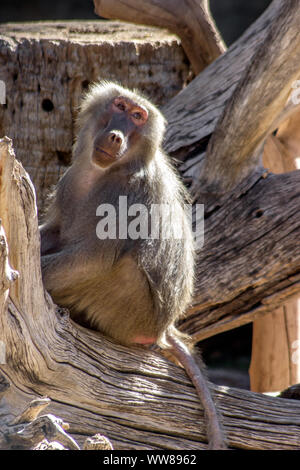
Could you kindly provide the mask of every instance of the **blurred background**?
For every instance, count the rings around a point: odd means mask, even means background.
[[[216,336],[201,342],[200,347],[204,361],[208,368],[208,374],[212,382],[245,388],[249,388],[248,370],[251,356],[252,326],[251,324]],[[1,0],[0,15],[0,22],[17,22],[51,20],[74,20],[78,19],[95,20],[100,19],[94,12],[93,0],[52,0],[48,2],[41,0]],[[212,14],[227,46],[234,42],[247,28],[266,8],[272,0],[253,0],[249,3],[242,0],[209,0]]]

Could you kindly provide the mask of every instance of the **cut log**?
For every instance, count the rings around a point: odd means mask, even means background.
[[[73,324],[65,310],[56,309],[42,286],[39,266],[36,261],[39,254],[39,245],[34,191],[27,174],[14,159],[9,139],[0,142],[2,177],[0,199],[0,211],[4,216],[4,228],[8,227],[7,239],[13,264],[20,274],[19,280],[10,285],[9,294],[0,313],[0,340],[6,345],[6,362],[0,366],[4,378],[0,378],[0,390],[6,399],[0,402],[1,410],[0,441],[6,445],[8,434],[18,416],[24,416],[24,409],[31,399],[37,396],[47,396],[52,399],[46,411],[70,424],[68,432],[82,448],[87,436],[99,433],[107,437],[115,449],[206,449],[206,434],[204,426],[203,411],[194,389],[183,370],[168,361],[157,353],[139,348],[125,348],[108,340],[98,333]],[[225,387],[211,386],[224,418],[224,424],[230,448],[251,449],[300,449],[300,404],[294,400],[285,400]],[[35,431],[34,427],[28,427],[23,437],[31,442]],[[3,213],[3,203],[7,204],[8,194],[12,202],[9,212]],[[8,263],[7,248],[0,258],[1,266]],[[35,425],[41,430],[39,417]],[[15,243],[15,238],[21,242],[21,246]],[[12,386],[7,387],[8,380]]]
[[[190,66],[177,37],[167,31],[156,28],[136,26],[99,20],[99,21],[54,22],[0,25],[0,79],[6,83],[6,106],[0,105],[0,136],[9,135],[13,140],[19,158],[30,175],[37,191],[38,201],[38,208],[42,209],[46,195],[70,163],[72,146],[74,136],[73,127],[76,110],[82,95],[87,89],[90,82],[102,79],[117,81],[130,88],[137,88],[146,94],[158,105],[164,104],[176,94],[187,82],[190,72]]]

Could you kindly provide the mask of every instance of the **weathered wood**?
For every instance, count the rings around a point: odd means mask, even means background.
[[[251,390],[257,392],[277,392],[286,388],[300,381],[300,366],[298,358],[299,326],[299,314],[298,299],[291,301],[269,314],[257,319],[253,322],[252,337],[252,349],[251,362],[249,370],[250,384]]]
[[[285,151],[284,156],[284,170],[287,171],[291,169],[291,165],[296,165],[297,168],[300,168],[300,163],[297,159],[300,155],[300,111],[294,113],[287,119],[281,124],[276,134],[276,136],[281,144],[281,145]],[[296,81],[297,88],[292,92],[292,96],[292,100],[295,99],[296,104],[300,102],[299,98],[300,88],[300,81]],[[293,96],[294,92],[296,96]]]
[[[111,443],[106,437],[101,435],[102,434],[96,434],[96,435],[86,439],[85,444],[84,442],[83,450],[113,450],[112,444]]]
[[[44,410],[50,403],[50,399],[47,397],[42,397],[31,401],[26,407],[20,415],[15,418],[11,424],[16,425],[24,423],[28,423],[36,419],[43,409]]]
[[[291,85],[299,71],[300,60],[295,62],[293,54],[300,54],[298,24],[294,19],[300,11],[299,3],[286,2],[281,4],[276,25],[266,27],[269,31],[249,67],[248,72],[258,87],[255,76],[259,82],[259,91],[255,91],[246,71],[228,104],[218,125],[217,133],[213,135],[207,154],[195,152],[196,156],[185,161],[181,168],[184,175],[193,178],[197,202],[206,202],[205,244],[198,257],[197,282],[193,308],[187,318],[183,321],[182,328],[199,340],[208,336],[252,321],[258,315],[269,312],[299,292],[299,251],[295,241],[299,232],[299,226],[296,221],[299,204],[299,172],[286,175],[267,175],[259,165],[258,157],[261,140],[270,132],[272,123],[278,122],[280,116],[284,120],[282,109],[285,105]],[[281,78],[282,63],[278,64],[277,59],[290,44],[294,52],[286,56],[285,78]],[[237,187],[222,198],[217,194],[231,187],[238,181],[242,181]],[[261,89],[267,94],[268,104],[260,97]],[[254,108],[261,118],[257,123],[256,114],[250,111]],[[270,67],[260,70],[266,60]],[[245,113],[242,125],[240,111]],[[250,120],[248,126],[244,127],[244,120]],[[271,73],[273,63],[275,75]],[[277,30],[279,23],[283,30]],[[241,143],[235,147],[235,140]],[[275,88],[270,85],[274,80]],[[273,7],[279,7],[276,1]],[[243,145],[243,141],[252,143]],[[232,142],[233,151],[229,150]],[[229,141],[227,134],[232,136]]]
[[[298,243],[300,232],[299,212],[300,196],[300,171],[278,175],[267,174],[263,177],[253,178],[247,187],[242,184],[218,202],[219,206],[205,219],[205,240],[203,249],[199,251],[197,262],[197,280],[193,306],[190,313],[184,321],[182,327],[199,340],[234,327],[240,326],[254,320],[256,316],[269,312],[295,295],[299,293],[300,281],[300,252]]]
[[[0,79],[6,83],[6,106],[0,105],[0,137],[7,135],[13,139],[15,148],[22,163],[31,176],[37,192],[38,208],[41,209],[49,188],[54,185],[70,163],[72,146],[74,135],[73,126],[77,107],[90,82],[102,79],[107,79],[121,82],[123,86],[139,89],[150,97],[158,105],[164,104],[176,94],[187,82],[190,72],[190,66],[178,38],[166,30],[98,20],[93,21],[50,22],[0,25]]]
[[[41,282],[36,282],[36,256],[39,249],[36,210],[33,188],[28,177],[14,158],[8,141],[1,142],[1,161],[5,184],[0,194],[0,211],[2,215],[2,201],[7,190],[13,202],[7,215],[5,224],[15,230],[14,236],[6,238],[16,250],[14,237],[20,240],[23,252],[29,251],[33,256],[30,260],[20,249],[14,257],[14,267],[21,273],[18,283],[27,282],[27,289],[13,288],[0,313],[0,339],[6,346],[6,363],[1,365],[1,371],[11,383],[10,389],[4,388],[5,399],[0,402],[0,435],[3,439],[3,428],[20,415],[28,401],[36,395],[48,395],[52,400],[48,408],[50,413],[61,418],[70,425],[69,432],[82,446],[87,436],[100,432],[109,438],[115,449],[197,449],[206,448],[206,433],[204,427],[203,411],[194,389],[183,370],[168,361],[157,353],[139,348],[126,348],[111,342],[97,333],[74,324],[64,310],[56,309],[42,287]],[[224,424],[230,447],[246,449],[300,449],[300,404],[294,401],[275,398],[229,388],[212,386],[218,404],[224,416]],[[6,257],[0,257],[1,263],[7,263]],[[27,270],[34,274],[25,279]],[[29,266],[21,266],[25,259]],[[27,226],[22,223],[26,218]]]
[[[12,450],[15,449],[19,450],[22,449],[26,450],[30,449],[37,450],[61,450],[65,449],[80,450],[79,444],[66,432],[70,429],[69,424],[53,415],[49,414],[37,417],[52,401],[47,397],[41,397],[33,400],[28,404],[22,413],[10,422],[1,422],[0,443],[0,449]],[[112,450],[112,446],[109,440],[104,436],[97,434],[86,439],[83,445],[83,450]],[[4,376],[0,375],[3,380]]]
[[[282,144],[278,137],[271,134],[267,139],[264,147],[263,158],[263,163],[265,168],[277,174],[283,173],[287,171],[292,171],[296,169],[295,164],[295,160],[290,153],[287,148],[287,147]]]
[[[63,428],[63,424],[62,420],[52,415],[45,415],[36,418],[30,422],[11,426],[7,425],[2,427],[2,437],[0,434],[0,449],[11,449],[26,450],[33,449],[45,439],[51,442],[56,440],[63,444],[67,449],[80,450],[80,448],[73,438],[67,434]]]
[[[179,36],[183,47],[192,65],[195,74],[199,73],[209,64],[225,51],[226,47],[221,37],[211,16],[208,3],[208,0],[121,0],[94,0],[95,12],[101,16],[106,18],[123,20],[138,24],[143,24],[157,26],[166,28]]]
[[[12,269],[8,261],[8,247],[5,233],[2,224],[2,220],[0,220],[0,254],[1,258],[5,260],[5,263],[2,263],[0,269],[0,277],[1,281],[0,286],[0,308],[2,309],[6,301],[8,296],[9,288],[10,284],[18,278],[18,272]],[[0,167],[0,173],[1,171],[1,165]]]

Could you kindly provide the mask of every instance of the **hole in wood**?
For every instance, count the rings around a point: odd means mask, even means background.
[[[82,85],[81,83],[83,89],[87,89],[89,86],[90,82],[87,80],[82,81]]]
[[[257,209],[259,210],[256,210],[255,215],[256,218],[260,218],[264,213],[265,212],[261,209]]]
[[[59,151],[58,149],[56,152],[59,163],[64,166],[69,166],[71,163],[71,159],[72,155],[71,152]]]
[[[48,100],[47,98],[42,101],[42,109],[47,112],[51,112],[54,108],[53,102],[49,99]]]

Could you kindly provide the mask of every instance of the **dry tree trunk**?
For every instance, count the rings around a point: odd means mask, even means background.
[[[223,55],[217,59],[200,74],[184,89],[164,106],[163,110],[168,120],[169,125],[167,131],[166,150],[177,158],[190,159],[201,153],[206,146],[208,139],[214,131],[217,122],[224,110],[227,101],[231,97],[241,78],[253,60],[253,56],[258,48],[263,49],[264,42],[272,24],[277,23],[282,5],[282,0],[274,0],[268,8]],[[196,161],[189,162],[196,168]]]
[[[252,36],[259,25],[258,38],[264,38],[226,105],[224,95],[217,99],[223,110],[213,115],[211,124],[206,120],[192,98],[201,88],[201,79],[219,71],[220,60],[224,69],[229,66],[239,48],[244,61],[243,40],[211,65],[168,105],[167,110],[174,109],[174,127],[191,128],[192,116],[194,133],[174,135],[172,123],[169,129],[166,146],[187,156],[181,167],[183,174],[193,178],[192,188],[196,201],[206,202],[205,249],[198,252],[197,282],[193,309],[182,325],[197,339],[246,323],[280,305],[300,291],[300,253],[296,243],[300,233],[298,210],[300,199],[300,171],[279,175],[268,174],[260,165],[258,150],[274,126],[279,127],[292,82],[300,73],[300,34],[297,23],[300,12],[299,3],[289,0],[283,3],[275,2],[273,6],[247,34]],[[43,289],[40,271],[37,220],[34,192],[28,176],[14,158],[10,144],[5,138],[1,143],[1,176],[0,211],[7,240],[1,236],[1,263],[2,283],[0,303],[0,340],[6,351],[5,364],[1,364],[2,384],[0,447],[8,444],[8,437],[24,406],[34,395],[48,395],[51,399],[51,411],[70,423],[69,433],[81,444],[86,436],[101,432],[111,440],[115,448],[188,449],[205,448],[206,435],[201,405],[190,382],[183,371],[156,353],[138,348],[129,349],[113,343],[97,333],[75,325],[64,310],[56,309]],[[228,388],[212,386],[224,418],[224,424],[230,447],[253,449],[300,449],[300,405],[296,402]],[[217,126],[205,155],[201,136],[207,137],[208,128],[212,132]],[[196,123],[202,121],[205,130],[197,128]],[[272,17],[276,18],[271,25],[265,19]],[[19,272],[18,280],[10,266]],[[231,93],[236,84],[231,81]],[[216,115],[221,116],[216,125]]]
[[[194,389],[183,371],[158,354],[141,348],[125,348],[110,341],[96,332],[87,330],[73,323],[65,310],[56,309],[42,286],[39,262],[39,246],[36,209],[34,191],[28,176],[14,157],[10,141],[6,138],[0,141],[0,161],[2,173],[0,200],[0,209],[7,239],[3,235],[1,241],[1,273],[5,273],[1,290],[0,339],[6,350],[6,362],[0,366],[4,376],[0,382],[1,402],[0,448],[7,448],[20,443],[21,438],[15,426],[24,426],[22,444],[29,442],[33,432],[32,427],[24,425],[23,407],[36,395],[50,397],[48,424],[54,427],[56,423],[53,413],[69,423],[68,433],[81,445],[87,436],[100,432],[109,438],[115,449],[206,449],[206,436],[202,408]],[[268,397],[250,392],[222,387],[212,386],[218,404],[224,416],[224,423],[230,447],[249,449],[300,449],[300,404],[294,401]],[[58,436],[58,441],[70,448],[76,448],[70,437]],[[46,422],[44,416],[35,423],[41,438]],[[19,277],[17,281],[10,265],[19,271]],[[38,405],[46,406],[45,399],[40,399]]]

